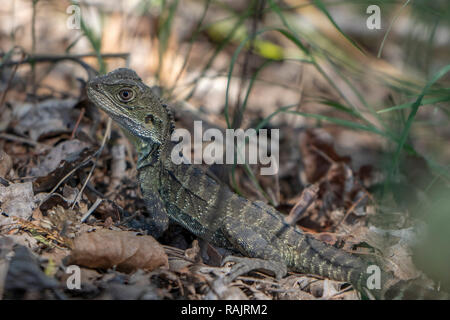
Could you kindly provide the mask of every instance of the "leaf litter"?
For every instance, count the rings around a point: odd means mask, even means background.
[[[135,178],[135,156],[124,144],[122,134],[114,126],[111,139],[100,154],[94,139],[84,139],[90,132],[91,119],[83,117],[73,139],[70,134],[77,117],[76,100],[52,100],[39,103],[42,112],[24,112],[31,107],[26,104],[18,107],[14,114],[16,120],[9,123],[20,136],[45,146],[43,149],[19,139],[3,142],[1,174],[4,183],[0,184],[1,237],[14,243],[9,257],[0,259],[0,285],[4,298],[93,299],[359,299],[357,292],[345,284],[313,276],[291,273],[281,281],[260,272],[254,271],[229,283],[225,280],[229,266],[220,267],[221,259],[229,253],[194,237],[186,231],[174,225],[159,242],[146,234],[147,213]],[[293,169],[280,174],[276,179],[277,190],[273,188],[273,181],[260,177],[263,186],[278,203],[278,209],[286,214],[286,220],[321,240],[356,253],[382,256],[389,255],[387,267],[403,279],[414,278],[419,274],[412,264],[408,241],[388,242],[388,238],[408,239],[408,232],[369,228],[366,221],[371,215],[369,208],[375,204],[367,189],[373,179],[368,169],[363,176],[351,168],[351,157],[339,155],[335,150],[333,137],[324,129],[307,129],[300,133],[287,129],[292,137],[281,141],[292,141],[294,136],[298,137],[297,151],[280,146],[281,159],[292,159],[292,151],[297,160],[288,162]],[[81,290],[69,290],[65,284],[69,275],[65,271],[71,263],[81,267]],[[237,167],[237,185],[253,200],[265,200]],[[22,272],[29,275],[12,287],[11,282]],[[96,167],[91,178],[87,178],[94,162]],[[297,177],[292,175],[293,170],[299,173]],[[98,127],[98,136],[104,135]],[[83,186],[87,181],[86,187],[80,195]]]

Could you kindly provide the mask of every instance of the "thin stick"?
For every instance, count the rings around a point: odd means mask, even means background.
[[[47,149],[52,147],[45,144],[40,143],[26,138],[14,135],[5,133],[0,133],[0,139],[3,139],[18,142],[30,145],[34,147],[47,148]]]
[[[85,112],[85,108],[83,107],[81,110],[81,111],[76,123],[71,135],[70,140],[74,139],[75,135],[80,123],[82,118],[83,118]]]
[[[109,139],[111,131],[112,119],[108,118],[107,126],[104,137],[103,138],[102,143],[98,151],[96,158],[86,179],[82,187],[78,193],[71,207],[71,209],[73,209],[75,205],[79,201],[81,196],[95,169],[99,158],[103,150],[107,140]]]
[[[39,207],[46,201],[50,198],[63,182],[68,178],[75,172],[80,168],[90,162],[94,156],[96,156],[98,152],[99,154],[100,149],[94,153],[94,154],[87,157],[83,162],[78,165],[62,178],[51,191],[40,203],[38,207]]]
[[[97,53],[89,53],[87,54],[74,54],[68,55],[70,54],[62,55],[44,55],[38,54],[34,55],[30,55],[25,59],[18,61],[11,61],[3,63],[2,66],[11,66],[19,64],[19,65],[24,64],[32,63],[32,62],[36,63],[49,62],[57,62],[63,60],[70,60],[86,58],[91,57],[97,57]],[[129,53],[110,53],[108,54],[101,54],[101,58],[122,58],[126,59],[129,57]]]
[[[99,206],[103,200],[104,199],[98,198],[96,200],[89,210],[83,216],[80,221],[82,222],[80,223],[84,223],[87,219],[96,209]]]
[[[349,287],[339,291],[332,295],[327,298],[329,299],[336,298],[342,295],[348,294],[352,292],[353,291],[355,291],[355,288],[352,286]]]
[[[346,220],[350,213],[352,213],[362,200],[366,198],[367,197],[367,193],[363,193],[365,194],[361,197],[355,202],[352,205],[347,211],[343,218],[339,222],[336,226],[337,227]]]
[[[80,59],[87,57],[98,57],[98,54],[81,54],[79,55],[32,55],[27,58],[20,61],[12,61],[6,62],[0,65],[1,67],[6,66],[11,66],[25,64],[29,64],[34,65],[35,63],[46,62],[58,62],[66,60],[72,61],[77,63],[81,65],[86,71],[88,75],[89,79],[97,75],[98,73],[96,70],[82,60]],[[100,56],[103,58],[121,58],[128,59],[129,55],[128,53],[119,53],[115,54],[101,54]]]
[[[377,56],[377,58],[379,58],[381,57],[381,53],[384,47],[384,44],[390,32],[392,27],[402,11],[405,7],[409,4],[410,0],[407,0],[402,6],[396,14],[392,20],[384,36],[379,49]]]

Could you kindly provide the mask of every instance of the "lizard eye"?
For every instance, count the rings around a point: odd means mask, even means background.
[[[119,99],[123,102],[127,102],[131,101],[134,97],[134,92],[132,89],[128,88],[123,88],[125,89],[121,89],[118,94]]]

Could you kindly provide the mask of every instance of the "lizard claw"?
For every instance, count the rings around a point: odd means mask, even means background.
[[[281,279],[287,272],[287,269],[285,264],[275,261],[256,258],[252,258],[233,256],[231,255],[224,258],[222,262],[222,266],[223,265],[228,262],[233,262],[235,263],[231,268],[230,272],[228,273],[227,278],[228,282],[232,282],[236,278],[253,270],[261,269],[266,273],[270,273],[274,274],[277,280]]]

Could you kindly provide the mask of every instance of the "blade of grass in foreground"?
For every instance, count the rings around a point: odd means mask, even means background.
[[[176,11],[178,7],[179,0],[175,0],[174,2],[168,5],[167,12],[167,17],[163,21],[159,29],[158,36],[159,40],[158,55],[159,61],[158,65],[158,69],[156,73],[156,77],[158,81],[160,81],[161,71],[162,70],[164,54],[168,47],[169,40],[172,28],[172,24]],[[167,5],[166,1],[162,1],[161,6],[163,11],[165,10]]]
[[[247,36],[240,44],[232,56],[228,73],[226,90],[225,95],[225,104],[224,111],[226,123],[228,128],[231,128],[231,124],[229,114],[229,99],[228,99],[230,87],[231,79],[234,67],[238,57],[240,53],[249,40],[250,40],[251,36]],[[257,36],[263,33],[270,31],[275,31],[282,34],[284,36],[295,43],[308,57],[310,56],[308,50],[300,41],[296,36],[289,31],[280,28],[272,27],[267,27],[269,28],[264,28],[255,33],[252,38],[256,39]],[[305,60],[304,62],[312,63],[309,61]]]
[[[192,82],[193,86],[191,90],[183,100],[189,100],[194,94],[196,90],[198,82],[204,77],[212,65],[214,61],[221,51],[225,48],[227,44],[231,42],[237,31],[243,24],[250,13],[245,11],[244,13],[240,15],[226,36],[216,47],[212,55],[202,69],[201,74]]]
[[[410,0],[407,0],[400,9],[392,20],[384,36],[379,49],[377,56],[377,58],[379,58],[381,57],[381,53],[384,47],[384,44],[389,34],[392,27],[402,11],[405,7],[409,4]]]
[[[259,74],[262,70],[273,62],[272,60],[267,60],[255,71],[250,80],[243,103],[242,102],[241,113],[241,117],[243,117],[247,106],[248,100],[248,99],[253,88],[254,83],[257,78]],[[233,120],[232,128],[236,128],[237,118],[236,120],[236,116]]]
[[[379,129],[373,125],[368,121],[367,125],[361,124],[355,121],[347,120],[318,114],[304,113],[306,112],[288,110],[298,105],[295,104],[282,107],[277,110],[263,120],[258,125],[255,129],[257,130],[261,128],[267,124],[271,118],[277,114],[282,112],[316,119],[322,121],[328,122],[355,130],[361,130],[377,134],[394,142],[400,143],[400,139],[393,134],[389,131],[384,131]],[[411,145],[405,143],[402,147],[409,152],[415,154],[417,153]]]
[[[329,20],[338,31],[340,33],[356,48],[362,53],[364,54],[364,51],[358,46],[356,42],[346,35],[342,30],[336,23],[330,14],[321,0],[313,0],[313,2],[319,10],[323,12],[327,17]]]
[[[420,104],[420,106],[422,106],[430,105],[441,102],[446,102],[450,101],[450,96],[444,96],[442,97],[436,97],[425,99],[424,98]],[[411,102],[403,104],[387,108],[377,111],[378,114],[382,113],[394,111],[402,109],[411,108],[414,104],[416,102]]]
[[[93,29],[88,26],[83,18],[82,14],[80,17],[80,26],[84,36],[88,39],[89,42],[96,54],[99,66],[99,73],[101,74],[105,74],[106,72],[106,65],[104,59],[103,60],[100,50],[101,52],[101,45],[102,37],[100,33],[100,35],[96,35]],[[71,1],[71,3],[76,5],[78,3],[75,1]],[[100,16],[102,20],[103,16],[101,10],[100,12]]]
[[[425,95],[432,85],[436,82],[447,73],[450,71],[450,63],[437,72],[433,77],[426,85],[423,89],[421,93],[411,107],[412,109],[409,115],[405,126],[402,133],[394,156],[393,163],[390,174],[391,179],[393,175],[397,170],[400,155],[407,138],[409,134],[410,129],[420,106]]]

